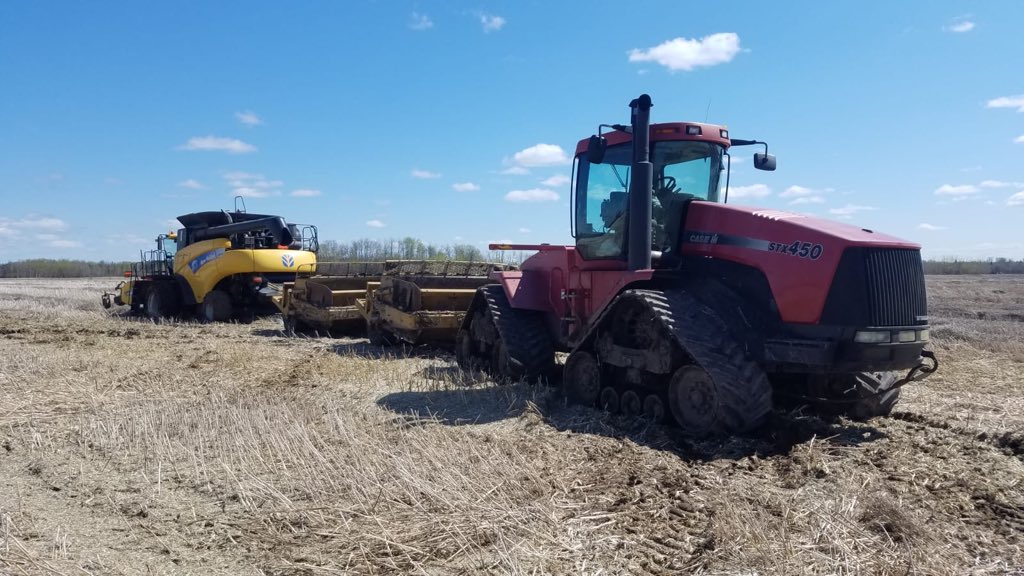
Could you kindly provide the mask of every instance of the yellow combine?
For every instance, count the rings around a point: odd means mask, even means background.
[[[154,319],[193,313],[205,321],[224,321],[269,302],[283,283],[294,281],[296,270],[301,266],[311,266],[316,264],[317,237],[316,228],[288,223],[280,216],[260,215],[237,210],[200,212],[178,217],[183,227],[176,232],[158,236],[155,250],[145,252],[113,293],[103,294],[103,306],[110,308],[111,303],[129,306],[133,312],[144,313]]]

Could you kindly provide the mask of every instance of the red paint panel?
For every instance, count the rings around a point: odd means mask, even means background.
[[[786,253],[726,244],[684,242],[682,251],[687,254],[708,256],[736,262],[757,268],[765,274],[777,303],[782,320],[786,322],[814,324],[818,322],[835,272],[844,249],[853,246],[920,249],[919,245],[888,235],[872,232],[846,224],[788,212],[702,202],[693,202],[687,214],[684,239],[694,232],[705,232],[784,244],[808,242],[822,246],[821,256],[816,259],[798,257]]]
[[[678,140],[708,142],[720,145],[727,149],[732,145],[730,139],[721,137],[721,130],[728,130],[724,126],[695,122],[686,122],[682,123],[669,123],[651,124],[650,129],[650,142]],[[608,146],[611,146],[631,141],[632,135],[628,133],[616,131],[604,134]],[[578,142],[575,155],[578,156],[587,152],[589,144],[589,139],[585,139]],[[701,135],[686,135],[686,126],[696,126],[701,128]]]

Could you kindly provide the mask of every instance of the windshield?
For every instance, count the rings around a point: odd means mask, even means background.
[[[652,250],[669,251],[678,244],[678,235],[687,201],[695,199],[716,202],[718,198],[718,187],[723,151],[720,146],[704,142],[682,141],[652,142],[651,157],[654,173],[654,189],[652,211]],[[578,160],[576,195],[576,228],[577,248],[585,259],[610,258],[621,258],[625,256],[626,215],[632,148],[630,142],[609,147],[601,164],[590,164],[582,154]]]

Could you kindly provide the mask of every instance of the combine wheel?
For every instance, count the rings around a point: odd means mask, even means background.
[[[620,406],[620,400],[618,392],[612,387],[606,386],[601,391],[599,402],[599,407],[613,414],[618,413]]]
[[[200,306],[200,311],[201,319],[207,322],[223,322],[231,319],[232,309],[232,303],[230,295],[220,289],[211,291],[207,294]]]
[[[178,312],[177,300],[174,286],[167,284],[159,283],[155,283],[147,290],[145,302],[145,309],[146,313],[151,319],[158,320],[173,316]]]
[[[601,392],[601,373],[599,365],[594,356],[585,351],[576,351],[570,355],[564,367],[563,386],[567,399],[572,403],[587,406],[593,406],[598,399]]]
[[[664,403],[661,397],[655,394],[649,394],[644,398],[643,405],[643,413],[644,417],[654,423],[662,423],[665,418],[665,408]]]
[[[628,416],[640,416],[643,412],[643,403],[638,393],[632,390],[626,390],[621,396],[619,404],[622,412]]]

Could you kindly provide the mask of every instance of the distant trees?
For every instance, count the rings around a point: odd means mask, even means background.
[[[130,270],[131,264],[126,262],[87,261],[62,259],[58,260],[48,259],[31,259],[0,264],[0,278],[38,278],[42,277],[51,278],[91,277],[108,276],[121,276],[125,270]]]
[[[317,259],[322,262],[405,260],[449,260],[482,261],[520,264],[529,253],[504,251],[483,251],[471,244],[434,245],[411,237],[389,240],[360,239],[345,243],[332,240],[321,241]],[[96,262],[72,260],[32,259],[0,264],[0,278],[25,278],[46,277],[55,278],[78,277],[119,276],[132,267],[130,262]]]
[[[519,264],[528,256],[528,252],[496,251],[483,251],[470,244],[439,245],[429,244],[412,237],[389,240],[360,239],[345,243],[332,240],[321,241],[317,260],[324,262],[407,260],[450,260],[483,261]],[[32,259],[0,264],[0,278],[27,278],[40,277],[63,278],[78,277],[119,276],[132,265],[127,262],[118,262],[70,260]],[[1024,274],[1024,260],[1012,260],[1005,258],[969,261],[953,259],[924,261],[924,274],[939,275],[976,274]]]
[[[925,274],[947,275],[968,274],[1024,274],[1024,260],[1012,260],[1005,258],[991,258],[984,261],[965,261],[954,259],[946,259],[939,261],[932,260],[923,262]]]

